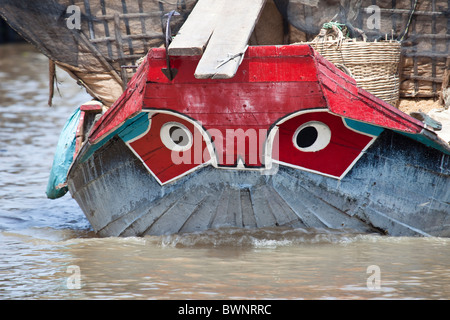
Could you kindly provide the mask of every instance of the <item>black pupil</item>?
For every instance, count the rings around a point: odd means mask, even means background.
[[[318,135],[318,132],[316,128],[311,126],[307,126],[309,127],[304,128],[297,134],[296,141],[298,147],[301,148],[305,148],[309,147],[313,145],[317,139]]]
[[[188,142],[188,138],[184,130],[177,126],[170,127],[169,134],[174,143],[181,146],[186,146]]]

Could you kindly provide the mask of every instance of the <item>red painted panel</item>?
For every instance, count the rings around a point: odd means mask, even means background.
[[[194,74],[200,57],[171,57],[171,67],[178,69],[178,73],[173,81],[169,81],[160,70],[166,67],[165,50],[161,48],[151,50],[147,58],[138,70],[125,93],[95,126],[90,138],[91,144],[96,142],[142,110],[142,108],[151,109],[172,110],[199,121],[207,130],[216,129],[222,130],[240,128],[244,130],[268,128],[286,115],[302,110],[318,108],[328,108],[332,113],[353,119],[392,129],[415,133],[420,132],[423,128],[422,123],[356,87],[353,80],[312,50],[310,46],[301,45],[271,46],[249,47],[235,77],[227,80],[195,79]]]
[[[335,177],[341,177],[352,165],[364,149],[373,139],[373,137],[358,133],[346,127],[341,117],[332,114],[328,112],[307,112],[299,115],[290,119],[279,125],[277,136],[274,143],[274,151],[273,158],[289,165],[306,169]],[[328,126],[331,132],[331,137],[328,144],[324,149],[314,152],[304,152],[295,147],[293,142],[296,131],[300,126],[311,121],[315,121],[323,123]],[[276,144],[278,138],[278,145]]]
[[[329,110],[334,113],[352,119],[391,129],[403,131],[411,133],[419,133],[423,128],[423,124],[416,119],[404,113],[366,91],[356,86],[354,80],[350,78],[318,54],[316,54],[318,73],[318,78],[323,88],[324,97],[327,101]]]
[[[152,60],[144,102],[144,108],[176,111],[196,120],[214,137],[217,165],[235,167],[241,159],[246,167],[263,167],[262,157],[267,134],[273,124],[290,113],[309,108],[326,108],[325,102],[317,80],[316,71],[309,47],[295,46],[289,49],[278,47],[251,47],[234,78],[226,80],[194,79],[194,73],[200,57],[175,57],[171,59],[171,66],[178,69],[178,74],[171,83],[159,70],[166,66],[165,56],[162,50],[153,53],[158,59]],[[284,51],[289,51],[297,56],[286,57]]]
[[[80,117],[76,131],[76,140],[75,151],[73,157],[75,161],[75,159],[76,157],[81,148],[83,141],[83,130],[86,112],[87,111],[83,111],[83,106],[81,106],[80,109]]]
[[[189,121],[173,115],[160,113],[152,116],[149,131],[144,135],[128,144],[132,149],[141,159],[152,173],[159,179],[161,183],[165,183],[175,178],[183,175],[209,161],[210,160],[209,153],[203,151],[207,150],[207,146],[200,131]],[[161,138],[161,130],[164,124],[171,122],[181,123],[192,133],[192,145],[187,151],[172,151],[164,144]]]
[[[89,139],[90,143],[96,143],[101,139],[124,123],[128,119],[136,115],[142,110],[144,89],[145,89],[147,76],[149,69],[148,60],[144,59],[133,78],[129,82],[126,90],[122,95],[109,109],[94,126],[91,132]]]
[[[213,135],[218,165],[236,167],[240,158],[246,167],[261,167],[265,140],[270,127],[287,114],[308,108],[322,108],[326,107],[317,77],[311,49],[307,46],[250,47],[235,77],[227,80],[194,79],[194,73],[200,57],[171,57],[171,67],[178,69],[178,74],[171,83],[159,70],[166,67],[165,53],[163,49],[153,51],[145,97],[144,108],[163,110],[172,110],[190,117],[201,123],[212,137]],[[236,134],[240,133],[239,139]]]
[[[88,105],[84,105],[80,106],[80,109],[81,111],[92,112],[98,113],[102,111],[102,105],[100,104],[92,104]]]
[[[247,168],[258,168],[263,167],[264,156],[264,148],[268,132],[268,128],[260,128],[256,127],[252,128],[242,128],[238,126],[229,126],[227,127],[220,127],[208,130],[208,133],[212,136],[214,143],[216,164],[219,166],[230,167],[237,167],[240,163]]]
[[[279,114],[285,115],[300,110],[308,108],[322,108],[326,106],[320,88],[316,82],[303,82],[295,83],[291,82],[281,83],[227,83],[218,82],[209,85],[199,84],[178,84],[170,85],[149,83],[144,101],[145,108],[174,110],[192,117],[202,122],[203,125],[222,123],[223,114],[240,115],[249,114],[250,121],[262,125],[271,125],[279,118]],[[237,124],[245,125],[249,124],[245,116]],[[214,119],[218,117],[219,123]]]
[[[249,47],[239,68],[235,76],[231,79],[214,80],[208,79],[195,79],[194,74],[201,56],[185,57],[171,57],[171,67],[177,69],[178,73],[173,81],[169,81],[160,70],[166,67],[165,50],[161,48],[152,50],[150,57],[150,71],[148,75],[148,81],[152,82],[177,84],[184,83],[200,84],[223,83],[274,82],[305,81],[312,81],[317,82],[317,74],[312,50],[307,46],[296,46],[286,47],[269,46],[267,47]],[[218,65],[222,62],[218,61]]]

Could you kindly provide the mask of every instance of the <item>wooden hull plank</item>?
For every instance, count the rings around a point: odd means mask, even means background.
[[[198,79],[229,79],[234,77],[246,51],[248,42],[264,6],[266,0],[236,0],[227,2],[222,11],[216,26],[203,55],[195,71],[195,77]]]
[[[171,43],[168,49],[169,55],[174,56],[187,56],[202,55],[207,44],[222,14],[222,10],[225,5],[230,5],[228,0],[199,0],[178,32]]]

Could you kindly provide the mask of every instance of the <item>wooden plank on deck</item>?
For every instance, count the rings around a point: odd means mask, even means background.
[[[241,62],[246,50],[248,42],[265,4],[265,0],[228,0],[222,9],[219,16],[214,30],[195,72],[196,79],[205,79],[209,78],[216,79],[228,79],[234,76]]]
[[[176,36],[171,43],[168,50],[170,55],[175,56],[185,56],[202,55],[205,48],[215,28],[224,7],[231,0],[199,0],[185,22],[180,29]]]

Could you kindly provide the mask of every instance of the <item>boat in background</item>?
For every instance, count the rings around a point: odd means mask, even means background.
[[[47,190],[48,198],[58,198],[70,192],[99,236],[138,236],[193,232],[222,227],[255,228],[272,227],[340,229],[397,236],[450,236],[450,147],[422,122],[402,112],[358,86],[355,81],[321,56],[308,45],[285,44],[287,19],[295,26],[302,17],[296,14],[299,2],[252,0],[241,1],[213,0],[187,0],[170,3],[153,0],[70,1],[64,0],[0,0],[0,14],[17,31],[50,59],[50,99],[54,93],[55,65],[69,73],[95,100],[76,109],[61,133]],[[361,24],[366,13],[363,7],[348,12],[341,5],[322,2],[314,10],[316,15],[336,16],[337,11],[351,32],[351,21]],[[272,21],[278,20],[279,37],[257,44],[258,21]],[[405,37],[409,27],[388,18],[397,27],[405,27],[400,37]],[[380,30],[362,30],[378,40]],[[404,13],[388,7],[382,13]],[[268,22],[265,31],[277,29]]]
[[[298,228],[330,228],[402,236],[421,235],[450,236],[450,193],[449,146],[419,121],[356,86],[355,81],[319,55],[308,45],[249,47],[233,79],[195,79],[194,72],[200,57],[171,57],[171,64],[178,74],[170,81],[161,70],[166,68],[166,50],[152,49],[142,63],[121,98],[92,125],[92,121],[84,124],[87,135],[68,173],[68,189],[85,213],[95,231],[101,236],[140,236],[202,231],[210,228],[229,227],[254,228],[280,226]]]

